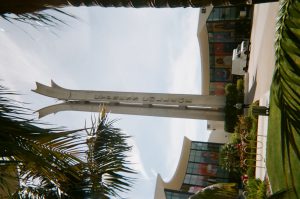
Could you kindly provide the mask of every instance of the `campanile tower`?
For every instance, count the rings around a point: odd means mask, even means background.
[[[52,80],[50,87],[37,82],[36,84],[37,88],[33,91],[42,95],[62,100],[63,102],[43,108],[38,111],[39,117],[43,117],[49,114],[64,111],[75,111],[98,112],[101,105],[104,105],[111,113],[163,117],[184,118],[208,120],[220,121],[224,121],[224,116],[225,96],[197,95],[176,94],[154,93],[130,92],[97,91],[85,90],[72,90],[64,88],[58,85]]]

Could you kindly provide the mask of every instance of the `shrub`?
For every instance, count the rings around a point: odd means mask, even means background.
[[[226,98],[226,103],[224,113],[225,111],[225,123],[224,127],[225,131],[230,132],[234,132],[234,128],[236,124],[237,118],[237,110],[234,106],[237,102],[237,92],[236,85],[235,85],[231,83],[227,84],[225,88]]]
[[[225,87],[225,91],[226,97],[228,94],[235,93],[237,92],[237,88],[236,85],[232,84],[233,83],[229,83],[228,84],[227,83]]]
[[[243,105],[244,101],[244,93],[242,92],[238,92],[237,95],[237,103],[242,103]]]
[[[235,108],[235,105],[238,103],[244,103],[244,93],[243,89],[244,88],[240,88],[242,90],[238,90],[236,85],[231,83],[230,83],[225,86],[226,101],[225,110],[224,108],[225,116],[225,123],[224,130],[228,132],[234,132],[234,128],[237,122],[238,116],[243,114],[243,109],[239,109]],[[239,83],[240,87],[244,87],[240,84],[244,84],[243,83]],[[239,81],[239,82],[243,82],[243,80]]]
[[[266,199],[267,197],[266,192],[267,188],[265,183],[259,179],[249,179],[246,186],[247,195],[247,199]]]
[[[229,172],[237,173],[240,174],[241,172],[240,163],[240,159],[239,152],[236,145],[234,144],[228,143],[223,146],[221,150],[220,155],[219,163],[221,167]]]
[[[236,132],[235,130],[235,132],[231,134],[229,143],[233,144],[237,144],[240,143],[241,140],[239,132]]]
[[[237,90],[240,92],[244,92],[244,80],[242,79],[238,79],[237,82]]]
[[[239,79],[237,82],[237,94],[238,92],[237,97],[237,102],[240,103],[244,103],[244,83],[243,79]]]
[[[247,170],[247,174],[249,177],[250,178],[251,178],[255,176],[255,168],[253,167],[249,167]]]
[[[252,125],[253,121],[252,117],[246,116],[239,116],[238,119],[237,126],[236,124],[235,131],[237,133],[243,133],[244,130],[250,131],[253,125],[253,123]]]
[[[232,105],[228,105],[226,104],[224,112],[225,112],[225,119],[224,130],[228,132],[234,132],[234,128],[236,124],[237,120],[237,109]]]

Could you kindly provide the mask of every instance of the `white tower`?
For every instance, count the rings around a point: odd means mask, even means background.
[[[57,85],[55,82],[51,81],[51,87],[36,82],[37,87],[34,92],[64,101],[65,102],[43,108],[38,111],[39,117],[43,117],[49,114],[64,111],[80,111],[95,112],[99,111],[99,106],[104,105],[111,113],[137,115],[152,116],[166,117],[183,118],[198,119],[220,121],[224,121],[224,116],[225,96],[195,95],[175,94],[153,93],[123,92],[101,91],[77,90],[72,90],[63,88]]]

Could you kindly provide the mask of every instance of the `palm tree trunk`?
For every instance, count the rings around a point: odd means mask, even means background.
[[[70,6],[90,6],[113,7],[132,7],[136,8],[147,7],[161,8],[172,7],[204,7],[212,4],[213,6],[222,5],[227,5],[246,4],[249,0],[5,0],[7,1],[2,0],[0,3],[0,16],[8,13],[19,14],[32,13],[48,9],[60,8]],[[252,0],[253,3],[260,3],[277,1],[279,0]]]

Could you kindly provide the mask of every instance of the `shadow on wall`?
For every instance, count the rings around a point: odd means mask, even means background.
[[[244,103],[247,104],[251,104],[254,100],[255,93],[257,86],[257,69],[254,77],[253,75],[253,83],[248,93],[246,93]]]

